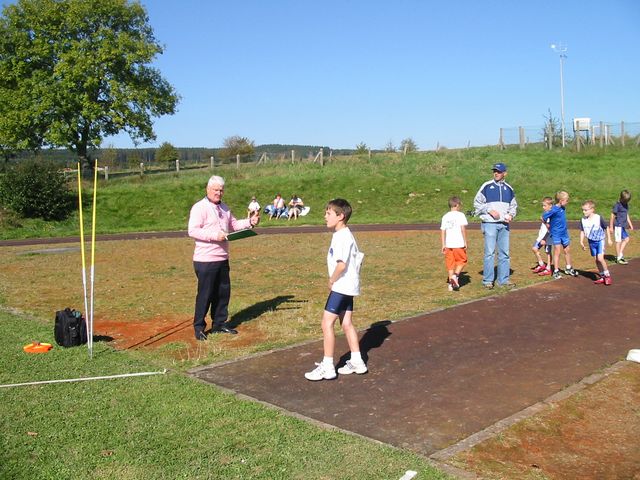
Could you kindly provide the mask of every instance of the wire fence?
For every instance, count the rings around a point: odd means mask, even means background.
[[[543,125],[500,128],[498,146],[502,148],[515,145],[524,148],[535,146],[551,149],[561,147],[579,149],[589,145],[595,145],[601,147],[615,145],[640,147],[640,122],[609,122],[605,121],[593,122],[588,118],[576,119],[569,125],[565,126],[564,139],[561,128],[556,124],[552,122]]]

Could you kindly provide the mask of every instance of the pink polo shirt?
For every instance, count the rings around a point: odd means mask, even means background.
[[[250,228],[251,224],[249,219],[237,220],[231,213],[227,205],[223,203],[215,204],[206,197],[193,205],[190,212],[188,227],[188,235],[195,240],[195,247],[193,261],[206,262],[222,261],[228,259],[228,240],[219,241],[215,240],[221,231],[229,232]]]

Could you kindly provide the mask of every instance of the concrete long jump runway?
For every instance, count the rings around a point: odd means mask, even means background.
[[[332,381],[309,382],[303,376],[322,356],[322,342],[316,341],[231,362],[194,369],[191,374],[203,380],[306,417],[425,455],[430,455],[534,404],[593,373],[624,358],[630,348],[640,348],[640,261],[634,260],[627,266],[612,265],[613,286],[593,285],[590,272],[575,278],[568,277],[392,323],[381,321],[360,334],[361,348],[368,361],[369,374],[342,376]],[[336,353],[346,361],[348,349],[344,337],[338,337]]]

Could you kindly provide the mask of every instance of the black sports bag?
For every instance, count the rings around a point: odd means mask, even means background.
[[[69,347],[76,346],[87,343],[87,331],[86,324],[81,312],[66,307],[64,310],[56,311],[54,333],[56,343],[63,347]]]

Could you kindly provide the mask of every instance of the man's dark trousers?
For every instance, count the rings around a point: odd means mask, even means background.
[[[205,331],[206,325],[206,316],[210,308],[213,322],[213,328],[218,328],[223,326],[228,317],[228,307],[231,289],[228,260],[213,262],[200,262],[194,261],[194,268],[198,281],[194,320],[194,328],[196,337]]]

